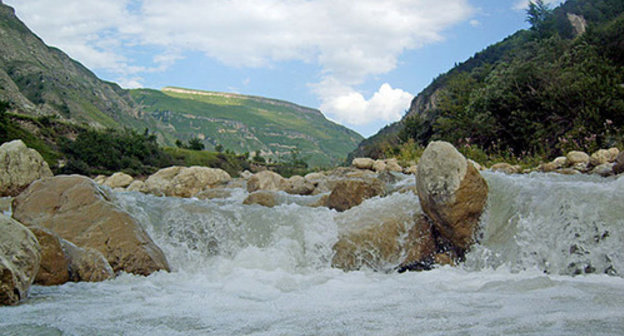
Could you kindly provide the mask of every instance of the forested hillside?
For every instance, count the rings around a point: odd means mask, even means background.
[[[373,137],[364,141],[352,156],[381,156],[397,151],[401,144],[412,142],[422,146],[432,140],[446,140],[460,147],[467,147],[506,157],[519,157],[532,155],[552,157],[570,149],[580,149],[591,152],[601,147],[622,145],[621,129],[624,125],[624,12],[624,0],[570,0],[553,10],[539,1],[531,5],[527,13],[527,20],[531,25],[531,29],[518,32],[501,42],[491,46],[438,78],[415,98],[407,114],[399,123],[389,126]]]

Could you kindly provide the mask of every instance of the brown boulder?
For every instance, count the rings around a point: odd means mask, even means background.
[[[370,158],[354,158],[352,161],[352,166],[358,169],[365,169],[372,170],[375,162],[376,161]]]
[[[159,170],[159,171],[148,177],[145,183],[150,192],[157,195],[161,195],[179,197],[192,197],[200,191],[220,186],[232,181],[230,175],[221,169],[195,166],[191,167],[181,167],[175,166]]]
[[[104,186],[107,186],[111,188],[125,188],[129,186],[134,180],[135,179],[131,176],[122,172],[117,172],[106,179],[103,183]]]
[[[490,169],[494,172],[501,172],[507,174],[515,174],[519,173],[521,168],[517,165],[513,165],[506,163],[497,163],[493,165],[492,165]]]
[[[262,190],[251,193],[242,203],[246,205],[257,204],[271,208],[276,206],[278,204],[276,192],[263,190]]]
[[[478,226],[479,220],[487,201],[488,187],[486,182],[473,165],[468,163],[464,156],[457,151],[452,145],[446,142],[430,142],[419,161],[417,180],[417,188],[421,206],[426,215],[432,220],[437,231],[461,251],[466,250],[474,241],[473,237]]]
[[[90,248],[81,248],[65,240],[61,240],[64,252],[69,262],[69,269],[70,281],[77,282],[99,282],[114,278],[115,274],[112,268],[104,256],[97,250]]]
[[[104,255],[115,272],[123,271],[136,274],[147,275],[159,270],[170,270],[164,255],[134,218],[110,202],[109,197],[91,180],[81,176],[72,176],[59,176],[36,181],[14,200],[14,218],[29,226],[41,226],[51,230],[63,238],[72,242],[81,247],[88,247],[96,249]]]
[[[20,140],[16,140],[5,143],[0,146],[0,197],[5,196],[16,196],[32,182],[41,178],[50,177],[53,175],[48,165],[37,151],[29,148]]]
[[[35,283],[41,285],[48,286],[64,284],[70,280],[69,267],[69,261],[66,256],[63,249],[60,237],[52,232],[44,228],[35,226],[29,228],[37,238],[41,247],[41,258],[39,270],[35,279]]]
[[[279,191],[283,190],[286,180],[280,175],[271,171],[266,170],[255,174],[248,179],[247,184],[247,191],[251,193],[255,191],[261,190],[270,191]]]
[[[384,196],[386,192],[384,183],[378,179],[371,178],[367,179],[348,179],[338,181],[329,196],[327,205],[331,209],[335,209],[338,211],[344,211],[360,204],[366,199],[378,196]]]
[[[308,195],[312,194],[315,188],[315,185],[308,181],[302,176],[293,176],[286,180],[285,180],[282,186],[282,190],[290,194],[299,195]]]
[[[6,216],[0,214],[0,305],[13,305],[26,298],[30,287],[34,280],[38,271],[41,257],[40,246],[34,234],[20,223]]]

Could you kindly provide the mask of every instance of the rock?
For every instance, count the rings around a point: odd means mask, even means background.
[[[613,172],[616,174],[620,174],[624,172],[624,152],[620,152],[622,153],[619,153],[617,157],[616,156],[615,164],[613,167]]]
[[[34,181],[42,178],[54,176],[53,175],[48,165],[37,151],[29,148],[20,140],[15,140],[10,142],[5,143],[0,146],[0,197],[7,196],[16,196],[29,185]]]
[[[561,156],[556,158],[552,161],[557,167],[558,168],[563,168],[568,166],[568,161],[567,157],[563,156]]]
[[[104,186],[107,186],[111,188],[125,188],[129,186],[134,180],[135,179],[131,176],[122,172],[117,172],[111,176],[106,179],[103,183]]]
[[[557,173],[564,175],[576,175],[581,174],[581,172],[575,169],[571,168],[564,168],[556,170],[556,174]]]
[[[366,199],[378,196],[384,196],[386,192],[384,183],[377,179],[349,179],[338,181],[328,198],[328,208],[340,211],[344,211],[360,204]]]
[[[224,188],[231,189],[245,189],[246,191],[247,185],[247,180],[240,178],[234,178],[224,186]]]
[[[615,162],[616,159],[620,152],[620,150],[618,148],[614,147],[613,148],[609,148],[608,150],[611,155],[612,160],[610,161],[611,163]]]
[[[70,280],[69,267],[69,261],[63,249],[60,237],[49,230],[39,226],[35,226],[29,228],[36,237],[41,247],[41,257],[39,270],[35,279],[35,283],[41,285],[48,286],[64,284]]]
[[[248,170],[246,170],[242,172],[241,171],[240,176],[241,178],[246,180],[249,179],[252,175],[253,177],[253,173],[252,173]]]
[[[585,172],[587,171],[589,167],[589,163],[584,163],[580,162],[582,163],[576,163],[570,166],[572,167],[569,168],[576,170],[580,172]]]
[[[553,172],[562,167],[559,166],[554,162],[551,162],[547,163],[541,163],[538,169],[543,172],[547,173],[549,172]]]
[[[281,191],[284,187],[286,180],[280,175],[271,171],[266,170],[255,174],[247,180],[247,191],[251,193],[255,191],[261,190],[272,191]]]
[[[486,182],[476,169],[448,142],[430,142],[420,160],[416,183],[421,206],[424,212],[432,221],[440,235],[450,241],[461,252],[466,250],[474,241],[474,234],[477,229],[480,217],[486,204],[488,192],[488,186]]]
[[[416,175],[418,167],[417,165],[411,165],[411,166],[405,169],[404,169],[403,173],[405,174],[409,174]]]
[[[283,182],[282,190],[290,194],[299,195],[311,195],[315,188],[314,184],[311,183],[301,176],[293,176]]]
[[[105,175],[98,175],[92,180],[99,185],[101,185],[105,182],[108,177]]]
[[[0,305],[15,305],[28,296],[29,289],[35,278],[38,271],[41,257],[41,253],[40,246],[34,234],[20,223],[6,216],[0,214]]]
[[[373,170],[376,172],[381,172],[385,171],[387,166],[385,162],[381,160],[376,160],[373,165]]]
[[[11,197],[0,197],[0,214],[7,213],[11,211],[12,207],[12,202],[13,198]]]
[[[595,167],[591,172],[592,174],[596,174],[601,176],[606,177],[610,176],[614,174],[613,169],[615,163],[604,163]]]
[[[278,205],[277,196],[276,192],[272,191],[263,190],[259,190],[250,194],[242,203],[246,205],[257,204],[270,208],[274,207]]]
[[[475,161],[471,159],[466,160],[475,167],[474,168],[478,170],[478,171],[482,171],[486,169],[485,168]]]
[[[69,261],[69,269],[70,281],[77,282],[99,282],[114,278],[115,274],[112,268],[102,253],[92,248],[81,248],[65,240],[61,240],[63,248],[63,250]]]
[[[204,200],[207,199],[224,199],[228,198],[232,196],[232,191],[231,189],[221,188],[217,188],[215,189],[210,189],[202,191],[196,194],[194,197]]]
[[[355,227],[341,234],[338,241],[333,247],[335,253],[332,259],[332,266],[347,271],[358,270],[365,267],[380,271],[388,271],[400,265],[417,263],[426,259],[435,252],[435,244],[429,223],[425,220],[419,219],[415,221],[413,217],[407,217],[403,214],[397,214],[387,218],[378,218],[372,223],[360,223]]]
[[[131,184],[127,186],[126,190],[129,191],[133,191],[137,192],[148,193],[149,191],[149,189],[145,182],[138,180],[134,180]]]
[[[318,194],[328,192],[331,190],[327,185],[326,180],[327,180],[327,176],[321,173],[310,173],[306,175],[305,174],[304,178],[307,182],[311,183],[314,187],[314,192],[313,190],[312,194]]]
[[[352,166],[359,169],[365,169],[372,170],[375,162],[373,159],[369,158],[354,158],[352,162]]]
[[[403,168],[399,165],[397,160],[393,158],[394,159],[390,159],[386,160],[386,169],[387,171],[396,172],[403,172]]]
[[[324,194],[326,195],[322,195],[316,202],[311,203],[306,206],[316,208],[319,207],[327,207],[328,200],[329,198],[329,194]]]
[[[507,174],[516,174],[520,172],[520,166],[516,165],[511,165],[507,163],[497,163],[493,165],[492,165],[490,169],[494,172],[501,172]]]
[[[151,193],[158,195],[181,197],[191,197],[203,190],[213,188],[228,183],[231,179],[230,175],[222,169],[195,166],[191,167],[181,167],[175,166],[160,170],[149,177],[145,182]]]
[[[90,179],[76,175],[70,176],[59,176],[36,181],[15,199],[13,217],[28,226],[41,226],[51,230],[64,239],[70,241],[83,248],[94,248],[104,255],[115,272],[123,271],[141,275],[148,275],[159,270],[169,270],[169,266],[162,252],[133,217],[110,202],[109,197]]]
[[[567,154],[567,158],[568,164],[569,166],[573,166],[580,163],[581,164],[585,164],[585,165],[589,164],[590,160],[590,156],[586,153],[579,151],[572,151]]]

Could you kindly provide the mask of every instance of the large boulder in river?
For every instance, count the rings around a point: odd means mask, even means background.
[[[29,184],[38,179],[52,176],[53,175],[48,165],[37,151],[33,149],[29,149],[21,140],[16,140],[5,143],[0,146],[0,197],[5,196],[15,196],[25,189]]]
[[[485,180],[475,168],[448,142],[430,142],[419,161],[416,183],[421,206],[426,215],[432,220],[437,231],[461,251],[465,251],[473,242],[474,235],[487,200],[488,186]]]
[[[358,169],[365,169],[372,170],[375,162],[376,161],[370,158],[354,158],[352,161],[352,166]]]
[[[0,214],[0,305],[13,305],[26,298],[30,287],[34,280],[38,271],[41,255],[40,246],[34,234],[20,223],[6,216]]]
[[[134,218],[111,202],[109,196],[90,179],[76,175],[70,176],[58,176],[37,181],[32,184],[13,201],[13,217],[28,226],[41,226],[51,230],[64,239],[72,242],[81,247],[96,249],[104,255],[115,272],[123,271],[136,274],[147,275],[159,270],[169,270],[169,266],[163,253]]]
[[[231,181],[231,177],[228,173],[221,169],[195,166],[191,167],[183,167],[175,166],[159,170],[159,171],[148,177],[145,183],[150,192],[159,195],[182,197],[191,197],[203,190],[224,185]]]
[[[338,181],[329,196],[327,205],[331,209],[335,209],[338,211],[344,211],[360,204],[366,199],[378,196],[384,196],[386,193],[385,185],[381,180],[374,178],[366,178],[364,179],[347,179]]]

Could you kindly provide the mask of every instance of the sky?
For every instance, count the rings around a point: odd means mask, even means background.
[[[168,86],[265,96],[320,109],[327,118],[350,128],[367,137],[374,134],[381,128],[401,118],[409,107],[411,100],[436,77],[488,46],[519,30],[528,28],[525,12],[529,0],[175,0],[3,0],[15,9],[17,16],[46,43],[59,48],[86,66],[102,79],[115,82],[126,88],[162,88]],[[546,0],[553,7],[562,0]]]

